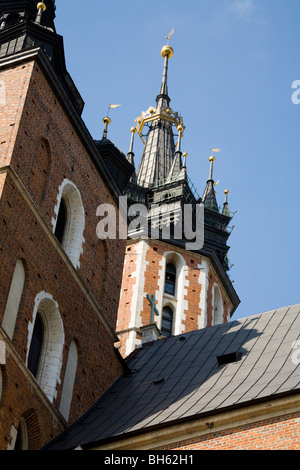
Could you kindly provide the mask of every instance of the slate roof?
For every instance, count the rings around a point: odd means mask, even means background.
[[[73,449],[77,447],[128,436],[132,433],[155,429],[172,423],[226,410],[293,393],[299,393],[300,385],[300,370],[299,357],[296,347],[300,348],[296,341],[300,341],[300,304],[252,316],[243,319],[156,341],[149,346],[144,346],[136,351],[127,362],[132,373],[123,375],[97,402],[90,410],[64,433],[47,445],[46,449],[54,450]],[[236,358],[235,362],[221,365],[221,361]]]

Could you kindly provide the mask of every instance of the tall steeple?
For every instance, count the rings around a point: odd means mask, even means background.
[[[215,193],[214,185],[215,183],[213,177],[213,166],[215,161],[215,157],[213,155],[209,157],[210,165],[210,169],[209,178],[207,181],[206,187],[203,195],[202,200],[206,208],[214,211],[218,212],[218,206]]]
[[[161,49],[161,54],[164,60],[164,66],[161,86],[160,91],[156,98],[156,108],[151,107],[137,119],[137,130],[145,145],[140,164],[137,173],[137,179],[140,186],[147,187],[164,181],[169,175],[172,168],[172,173],[180,172],[182,165],[180,155],[175,156],[175,148],[173,126],[183,128],[182,118],[170,108],[170,104],[171,100],[168,94],[168,71],[169,61],[172,57],[174,53],[173,49],[170,45],[166,45]],[[145,126],[150,127],[145,141],[143,135],[143,130]]]

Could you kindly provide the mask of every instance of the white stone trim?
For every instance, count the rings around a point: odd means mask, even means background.
[[[209,286],[208,280],[208,276],[209,268],[208,264],[206,260],[202,259],[201,264],[198,264],[199,274],[198,282],[201,287],[199,306],[201,313],[198,318],[198,329],[201,329],[207,327],[207,302],[208,284]]]
[[[188,271],[184,257],[180,254],[174,251],[168,251],[163,254],[162,260],[160,262],[161,269],[159,272],[158,290],[156,292],[156,297],[158,301],[158,309],[160,313],[160,317],[158,323],[161,329],[162,321],[162,314],[164,306],[171,306],[174,313],[173,326],[173,335],[177,335],[183,333],[185,329],[184,321],[186,320],[186,314],[183,312],[188,310],[188,301],[183,298],[187,295],[187,291],[189,284],[187,277]],[[176,268],[176,277],[175,296],[172,296],[164,292],[165,282],[166,267],[168,263],[173,263]]]
[[[212,324],[215,325],[223,323],[223,302],[221,290],[217,283],[214,283],[212,291],[212,309],[213,307],[212,316]]]
[[[21,260],[18,260],[15,266],[14,272],[11,283],[8,296],[4,314],[2,322],[2,327],[8,336],[12,340],[13,338],[17,315],[18,315],[19,307],[23,291],[25,280],[25,271],[23,263]]]
[[[44,323],[44,332],[45,336],[40,359],[38,371],[36,379],[43,391],[51,402],[56,398],[57,394],[56,385],[61,382],[60,375],[62,364],[62,357],[64,341],[65,338],[63,324],[60,314],[58,304],[51,295],[43,291],[38,294],[35,299],[32,321],[28,323],[27,351],[26,364],[28,364],[28,359],[35,320],[38,312],[40,312]]]
[[[83,252],[83,245],[85,241],[83,234],[85,226],[85,215],[81,196],[79,191],[75,184],[68,179],[64,179],[58,189],[57,202],[54,208],[55,217],[52,218],[53,234],[55,231],[58,215],[62,197],[66,203],[68,215],[66,228],[62,244],[63,248],[76,269],[80,267],[80,257]]]
[[[136,271],[132,273],[131,278],[136,278],[136,283],[133,287],[132,292],[132,296],[130,308],[131,313],[129,325],[129,329],[142,326],[142,320],[141,313],[143,309],[143,305],[145,294],[144,290],[145,286],[145,276],[146,268],[149,263],[146,259],[147,252],[149,247],[147,240],[140,240],[135,246],[136,253],[134,254],[136,259]],[[129,334],[129,337],[126,342],[126,356],[130,354],[135,348],[137,346],[141,344],[141,341],[136,339],[136,332],[132,330]]]

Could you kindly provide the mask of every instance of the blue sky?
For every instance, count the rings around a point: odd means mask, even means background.
[[[174,26],[175,32],[171,39],[174,55],[170,62],[168,83],[172,109],[182,114],[186,128],[181,147],[188,152],[188,174],[202,196],[209,171],[210,147],[220,148],[214,168],[218,204],[223,204],[225,188],[230,189],[229,200],[231,211],[237,210],[233,223],[235,227],[229,241],[229,259],[234,265],[229,274],[242,302],[233,318],[238,318],[300,302],[300,252],[299,248],[300,212],[299,182],[300,168],[300,105],[292,104],[292,83],[300,78],[300,0],[171,0],[112,0],[106,1],[56,0],[57,10],[56,29],[64,38],[67,67],[85,102],[83,118],[93,138],[101,139],[103,129],[102,118],[106,115],[109,104],[123,104],[110,112],[109,138],[126,154],[129,148],[131,127],[135,118],[154,103],[160,87],[163,65],[160,50],[166,42],[165,38]],[[142,146],[137,137],[134,148],[136,163],[140,161]]]

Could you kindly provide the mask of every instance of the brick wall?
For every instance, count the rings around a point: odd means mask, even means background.
[[[247,425],[236,427],[230,430],[209,434],[202,437],[176,443],[167,449],[170,450],[300,450],[300,412],[288,415],[282,417],[274,418]]]
[[[211,265],[206,258],[196,254],[188,252],[158,241],[149,240],[144,242],[132,241],[128,243],[125,259],[117,326],[117,332],[125,331],[129,328],[145,326],[150,323],[150,309],[147,294],[156,296],[156,304],[160,310],[162,305],[166,304],[168,301],[176,307],[177,324],[175,334],[196,330],[203,327],[212,325],[213,309],[213,291],[215,283],[220,287],[223,307],[223,322],[228,321],[228,312],[232,309],[232,305]],[[170,261],[173,255],[181,263],[180,276],[177,281],[177,289],[176,300],[169,296],[164,295],[165,271],[165,257],[171,256]],[[124,357],[130,334],[125,333],[120,335],[120,351]],[[135,337],[137,345],[140,341],[140,337],[137,332],[132,332],[130,337]],[[156,317],[155,321],[160,328],[161,320]],[[208,266],[207,273],[204,266]],[[143,242],[144,248],[140,248]]]
[[[1,109],[0,165],[12,167],[0,175],[0,273],[2,281],[0,287],[0,328],[16,262],[21,259],[25,267],[25,282],[12,342],[3,336],[12,349],[6,365],[2,366],[3,392],[0,404],[0,449],[6,449],[12,439],[11,430],[13,425],[16,429],[22,416],[30,424],[33,435],[37,436],[36,428],[40,428],[40,435],[29,442],[35,449],[60,431],[64,421],[58,412],[70,342],[75,340],[79,356],[69,422],[73,421],[95,402],[98,398],[122,372],[122,367],[114,352],[114,336],[125,248],[125,241],[112,240],[100,241],[96,235],[96,210],[100,203],[112,203],[117,211],[117,205],[110,190],[98,172],[85,146],[37,63],[30,62],[0,72],[0,79],[5,82],[6,94],[6,104]],[[34,378],[29,381],[24,369],[28,351],[29,325],[33,320],[34,300],[39,292],[48,292],[58,304],[65,335],[61,370],[53,406],[43,398]],[[78,270],[73,267],[53,235],[53,220],[57,216],[55,209],[59,188],[65,178],[73,182],[80,192],[84,209],[85,221],[83,250]]]

